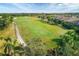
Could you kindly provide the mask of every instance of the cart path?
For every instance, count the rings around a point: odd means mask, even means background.
[[[28,45],[24,42],[24,41],[20,34],[19,30],[15,22],[13,22],[14,26],[14,30],[15,30],[16,37],[20,44],[22,44],[24,47]]]

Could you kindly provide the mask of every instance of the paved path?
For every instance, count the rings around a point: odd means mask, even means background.
[[[21,45],[22,44],[25,48],[26,45],[27,47],[27,45],[24,41],[19,32],[19,30],[16,24],[16,23],[13,22],[16,35],[17,39]]]

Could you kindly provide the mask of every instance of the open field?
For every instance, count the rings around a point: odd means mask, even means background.
[[[39,18],[31,17],[17,17],[17,19],[15,21],[20,31],[20,33],[22,36],[25,42],[27,42],[31,39],[35,38],[39,38],[43,40],[41,41],[44,42],[47,46],[47,47],[51,48],[52,47],[56,47],[56,46],[55,42],[52,42],[52,39],[56,38],[65,33],[66,32],[68,31],[66,30],[61,28],[55,25],[51,25],[44,23],[43,23],[39,21],[40,19]]]

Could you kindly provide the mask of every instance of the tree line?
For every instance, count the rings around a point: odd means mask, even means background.
[[[37,16],[42,19],[41,20],[41,21],[52,25],[57,25],[65,29],[72,29],[76,31],[76,33],[78,33],[79,35],[79,25],[77,23],[64,21],[65,20],[58,19],[54,17],[50,16]],[[47,19],[47,21],[44,20]]]

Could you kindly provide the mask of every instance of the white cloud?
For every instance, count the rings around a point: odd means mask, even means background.
[[[33,4],[30,3],[26,4],[17,3],[13,3],[11,4],[15,7],[10,7],[12,8],[8,7],[9,5],[7,7],[5,6],[1,6],[0,4],[0,8],[1,10],[0,11],[3,12],[20,12],[33,13],[38,13],[45,12],[43,13],[47,12],[45,13],[51,12],[49,13],[54,12],[79,12],[79,4],[69,3],[55,3],[51,4],[53,3],[49,3],[46,5],[41,4],[41,6],[36,4],[31,3]],[[36,8],[36,6],[37,6],[37,7]],[[43,7],[42,8],[42,6],[43,6]],[[45,6],[45,7],[44,8],[44,6]],[[5,9],[6,9],[6,10],[5,11]]]

